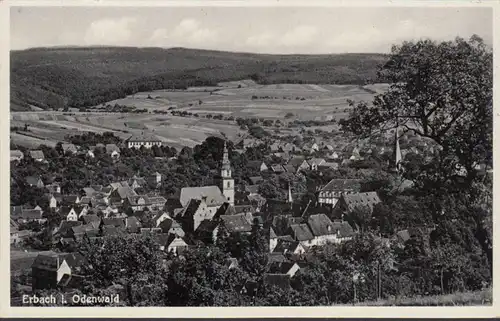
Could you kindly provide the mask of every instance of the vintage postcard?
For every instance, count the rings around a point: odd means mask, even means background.
[[[2,273],[4,278],[2,316],[69,316],[84,307],[90,316],[281,316],[336,316],[409,315],[403,307],[417,307],[411,315],[494,316],[493,180],[494,28],[496,21],[493,3],[451,3],[345,2],[174,2],[24,2],[2,3],[5,30],[2,77],[3,120],[4,124],[2,179]]]

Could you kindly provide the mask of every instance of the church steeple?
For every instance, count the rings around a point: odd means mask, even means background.
[[[290,182],[288,185],[288,203],[292,203],[293,201],[291,189]]]
[[[402,155],[401,152],[399,142],[399,126],[397,126],[395,132],[394,152],[393,156],[394,158],[394,170],[398,173],[400,172],[401,168]]]
[[[234,180],[232,177],[231,169],[231,165],[229,159],[227,145],[225,140],[224,145],[222,161],[221,172],[221,185],[222,183],[221,189],[226,199],[226,201],[232,205],[234,205]]]

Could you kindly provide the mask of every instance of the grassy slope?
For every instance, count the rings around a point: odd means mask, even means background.
[[[159,78],[166,79],[177,79],[186,75],[193,77],[217,81],[236,80],[246,78],[253,74],[260,74],[264,81],[272,83],[286,82],[329,83],[359,84],[375,79],[377,67],[385,61],[386,56],[378,54],[301,55],[269,55],[213,51],[178,48],[166,49],[156,48],[102,47],[82,48],[42,48],[11,52],[11,110],[27,110],[29,104],[43,108],[62,103],[71,105],[77,99],[81,100],[87,97],[101,96],[103,90],[109,91],[133,82],[138,84]]]
[[[492,289],[490,288],[481,291],[471,292],[460,292],[451,294],[431,296],[414,297],[410,298],[390,299],[371,302],[364,302],[357,305],[363,306],[462,306],[485,305],[491,305],[493,301],[492,296]]]

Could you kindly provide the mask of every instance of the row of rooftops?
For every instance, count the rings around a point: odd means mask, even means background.
[[[354,231],[347,221],[331,221],[329,217],[325,214],[312,214],[306,221],[298,217],[298,222],[291,222],[288,230],[293,240],[298,241],[307,241],[312,240],[316,237],[335,235],[340,238],[352,237],[354,235]],[[270,234],[278,237],[271,228]]]

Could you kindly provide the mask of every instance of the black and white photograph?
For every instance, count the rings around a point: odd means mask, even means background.
[[[9,72],[10,186],[1,192],[10,199],[10,257],[1,258],[10,268],[10,307],[323,307],[360,309],[364,307],[493,307],[493,152],[494,14],[492,6],[270,6],[220,5],[185,6],[23,5],[9,7]]]

